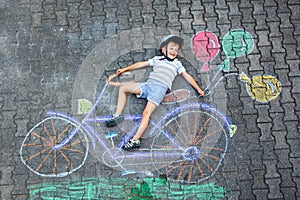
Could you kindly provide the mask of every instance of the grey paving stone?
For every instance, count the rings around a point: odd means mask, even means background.
[[[287,66],[291,67],[290,68],[289,76],[299,76],[300,74],[300,70],[296,67],[293,66],[297,66],[297,60],[287,60]]]
[[[273,37],[271,38],[270,39],[270,40],[272,44],[272,53],[284,53],[285,51],[282,45],[282,42],[283,38],[281,37]]]
[[[297,188],[299,188],[300,183],[300,178],[293,177],[295,178],[293,179],[296,184],[297,184]],[[296,198],[299,198],[300,197],[300,193],[299,189],[296,191]]]
[[[283,121],[284,115],[284,113],[277,112],[275,113],[270,113],[270,118],[271,116],[273,125],[272,127],[272,131],[275,131],[286,130],[286,128],[283,122],[285,121]]]
[[[285,53],[272,53],[272,55],[274,58],[276,64],[275,67],[276,69],[280,68],[278,69],[287,68],[288,68],[288,66],[284,58],[285,57]]]
[[[264,178],[265,170],[251,170],[251,175],[253,176],[253,180],[252,189],[255,190],[267,189],[268,187],[264,181]]]
[[[280,14],[281,13],[289,13],[290,12],[290,8],[289,10],[287,3],[288,1],[285,0],[281,2],[280,3],[279,5],[281,6],[278,6],[278,10],[276,11]]]
[[[300,172],[300,166],[299,168],[300,164],[299,166],[300,162],[300,158],[290,158],[289,160],[293,165],[293,169],[292,176],[295,177],[299,176]]]
[[[200,11],[196,10],[191,10],[191,14],[193,15],[193,19],[194,19],[192,23],[193,27],[196,26],[205,26],[206,21],[205,23],[204,18],[204,13]],[[194,28],[197,31],[204,30],[200,28],[198,28],[200,29]]]
[[[229,15],[241,15],[241,13],[239,9],[239,4],[241,4],[237,1],[235,2],[231,1],[233,2],[227,2],[227,6],[228,4],[229,10],[230,10]]]
[[[285,32],[285,28],[286,29],[288,30],[293,28],[293,25],[290,20],[291,16],[291,13],[280,13],[282,14],[278,14],[279,18],[280,18],[281,22],[285,22],[280,24],[280,28],[282,32]],[[290,38],[285,38],[288,39]]]
[[[215,3],[213,2],[203,2],[202,5],[203,5],[205,9],[205,13],[204,14],[205,18],[208,18],[217,17],[217,12],[216,14],[214,7],[215,9]]]
[[[187,4],[179,3],[177,5],[180,11],[179,19],[188,19],[193,18],[193,15],[191,13],[191,4]]]
[[[285,168],[291,168],[291,167],[296,165],[294,163],[292,166],[292,161],[291,162],[288,160],[293,160],[294,159],[289,159],[289,155],[290,151],[289,149],[282,149],[278,150],[275,150],[275,153],[278,157],[278,163],[277,165],[278,169]],[[296,171],[295,173],[297,173]]]
[[[255,115],[244,115],[243,117],[245,121],[247,121],[246,127],[248,132],[254,132],[259,131],[258,126],[256,120],[257,120],[257,116]]]
[[[235,29],[240,29],[238,28],[242,27],[242,21],[243,17],[242,16],[238,16],[234,15],[235,16],[230,16],[229,15],[229,20],[226,18],[223,17],[219,18],[221,19],[217,22],[221,24],[228,23],[229,21],[230,20],[231,23],[230,23],[234,30]],[[220,16],[227,16],[227,13],[223,12],[224,13],[220,13],[220,14],[218,13]]]
[[[180,13],[181,12],[167,12],[168,18],[169,18],[168,23],[168,27],[176,27],[180,29],[181,29],[181,24],[179,20],[178,21],[178,17]]]
[[[281,182],[280,179],[266,179],[266,182],[269,186],[269,191],[268,198],[273,199],[279,198],[283,198],[283,195],[280,191],[280,187],[279,186]]]
[[[211,32],[215,32],[214,33],[219,31],[219,29],[217,27],[217,17],[210,17],[208,18],[206,17],[204,18],[206,22],[207,30],[210,30]]]
[[[104,16],[105,14],[104,9],[105,1],[92,1],[91,4],[93,9],[92,16]]]
[[[237,183],[236,177],[237,173],[235,172],[223,172],[223,177],[224,175],[225,180],[227,180],[226,184],[229,189],[230,187],[230,190],[234,190],[238,191],[240,190],[240,186]]]
[[[290,157],[300,157],[300,147],[299,143],[300,145],[300,140],[298,139],[288,139],[287,141],[290,147],[291,153],[290,152]]]
[[[27,194],[26,183],[27,178],[28,180],[28,175],[21,174],[23,175],[12,175],[12,180],[18,180],[14,182],[14,187],[12,193],[12,194],[16,195]]]
[[[299,57],[297,53],[297,48],[296,44],[283,44],[284,47],[286,51],[287,56],[286,57],[287,60],[291,59],[292,60],[299,59]]]
[[[246,97],[240,97],[241,100],[243,104],[243,109],[242,113],[245,114],[257,114],[257,110],[255,109],[253,101],[255,101],[251,98],[249,98],[248,93]]]
[[[292,177],[292,169],[278,169],[278,171],[281,176],[281,184],[280,186],[284,188],[292,188],[296,189],[296,184],[293,182]]]
[[[14,185],[10,184],[12,185],[2,185],[1,188],[1,194],[0,192],[1,196],[1,199],[10,199],[14,198],[12,196],[12,192]]]
[[[282,105],[282,106],[284,110],[285,113],[284,120],[289,121],[294,121],[298,120],[298,117],[296,116],[294,112],[295,108],[295,104],[293,103],[285,103],[283,104]]]
[[[250,144],[252,144],[247,147],[247,151],[252,152],[250,151],[255,151],[262,150],[262,148],[259,143],[260,133],[254,132],[248,132],[250,133],[246,133],[246,137],[247,137]]]
[[[14,183],[11,177],[12,176],[12,172],[14,169],[14,167],[12,166],[1,166],[0,170],[1,174],[1,178],[0,180],[1,186],[4,185],[13,185]]]
[[[286,131],[273,131],[272,134],[274,135],[276,143],[275,145],[275,149],[282,149],[289,148],[289,147],[286,141],[286,135],[287,135]]]
[[[253,15],[254,18],[256,22],[255,30],[257,31],[261,31],[268,30],[268,27],[266,21],[266,15]]]
[[[240,195],[239,196],[240,199],[251,199],[255,198],[255,197],[251,189],[251,185],[253,184],[251,180],[241,180],[243,181],[239,181],[238,183],[241,189],[240,191],[241,191]]]
[[[253,8],[241,8],[240,11],[241,12],[243,17],[242,20],[243,26],[245,26],[245,24],[249,25],[253,25],[253,26],[257,25],[255,23],[255,17],[254,19],[252,14],[253,12]],[[253,30],[251,29],[246,29],[249,30]]]
[[[260,142],[260,143],[264,150],[263,157],[262,157],[264,161],[266,160],[270,160],[272,161],[276,159],[277,159],[277,157],[275,153],[274,152],[274,148],[275,142],[273,141],[267,141],[263,142]]]
[[[238,191],[236,190],[234,191],[230,190],[232,191],[227,191],[226,193],[226,197],[229,199],[238,199],[240,194],[240,193],[239,189]]]
[[[279,22],[279,16],[277,14],[277,9],[276,2],[274,7],[274,5],[269,7],[268,6],[266,10],[265,8],[265,11],[267,15],[267,22],[270,22],[275,21]],[[265,1],[265,3],[269,2],[273,2],[271,1]]]
[[[235,172],[237,171],[237,167],[236,165],[232,165],[232,163],[235,163],[235,158],[236,154],[233,152],[231,153],[227,153],[226,155],[226,159],[224,160],[224,164],[222,168],[222,171],[225,172]]]
[[[16,123],[15,125],[13,118],[14,120],[15,112],[13,111],[6,111],[2,112],[3,119],[2,117],[2,123],[1,128],[6,129],[16,128]]]
[[[286,199],[291,199],[289,200],[297,199],[297,197],[295,195],[297,190],[296,188],[292,188],[286,187],[288,188],[282,187],[281,190],[283,194],[285,200]]]
[[[299,127],[297,127],[298,121],[287,121],[283,123],[286,125],[287,133],[287,139],[295,139],[300,138],[300,135],[298,134],[299,132]]]
[[[254,196],[255,194],[256,199],[267,199],[268,197],[268,190],[266,189],[259,189],[257,190],[253,190]]]
[[[300,4],[296,4],[292,5],[289,5],[288,7],[291,11],[291,19],[299,19],[299,14]]]
[[[270,107],[269,105],[255,105],[255,109],[256,108],[258,112],[258,116],[259,116],[257,120],[258,123],[267,123],[272,121],[268,113],[269,113],[268,111]]]
[[[296,41],[294,35],[293,36],[294,29],[289,27],[284,27],[280,29],[280,30],[283,35],[283,44],[296,44]],[[291,47],[293,48],[292,45]]]
[[[270,178],[274,179],[275,178],[279,178],[280,176],[280,175],[277,170],[276,168],[277,162],[276,160],[264,160],[263,162],[266,167],[266,174],[263,176],[267,179]]]

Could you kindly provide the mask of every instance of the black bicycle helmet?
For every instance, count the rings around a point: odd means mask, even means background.
[[[158,49],[160,50],[171,41],[176,43],[179,44],[179,50],[183,45],[183,38],[180,37],[176,35],[168,35],[164,37],[161,41],[159,45],[159,48]]]

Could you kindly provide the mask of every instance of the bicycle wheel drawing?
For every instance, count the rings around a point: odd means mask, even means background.
[[[226,132],[220,121],[210,113],[199,109],[182,110],[180,113],[167,120],[167,121],[160,133],[154,138],[152,148],[155,150],[152,152],[153,162],[158,172],[165,175],[170,180],[185,183],[198,183],[214,175],[221,163],[225,155],[227,149],[228,141]],[[159,150],[160,154],[156,154]]]
[[[20,152],[21,159],[26,166],[34,173],[45,177],[61,177],[66,176],[77,170],[85,163],[88,152],[88,141],[86,136],[82,129],[79,126],[67,119],[55,116],[57,117],[49,117],[40,122],[29,131],[24,140],[21,147]],[[67,144],[60,146],[62,142]],[[75,132],[76,130],[76,134],[70,134]]]

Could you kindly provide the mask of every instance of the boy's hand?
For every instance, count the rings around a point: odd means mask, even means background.
[[[123,67],[122,69],[118,69],[116,72],[117,75],[119,75],[126,71]]]
[[[201,94],[199,95],[203,97],[204,95],[204,91],[202,90],[198,90],[198,93]]]

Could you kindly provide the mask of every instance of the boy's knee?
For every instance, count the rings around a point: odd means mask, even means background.
[[[119,91],[122,92],[126,92],[126,89],[124,85],[122,85],[119,87]]]
[[[149,119],[151,114],[148,110],[144,110],[142,114],[142,117],[145,119]]]

